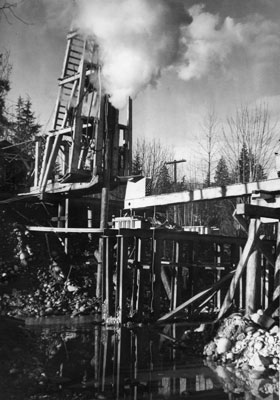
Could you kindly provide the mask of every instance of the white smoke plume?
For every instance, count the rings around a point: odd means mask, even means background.
[[[259,22],[255,21],[239,23],[228,17],[221,21],[219,16],[206,12],[202,5],[193,6],[189,10],[185,8],[183,0],[77,0],[77,7],[78,15],[75,23],[84,33],[94,35],[99,45],[102,67],[103,80],[106,92],[111,95],[111,101],[115,107],[122,108],[126,103],[128,96],[134,98],[149,85],[154,85],[165,70],[174,69],[182,80],[198,79],[206,75],[213,66],[222,66],[236,46],[245,46],[257,36]]]
[[[180,2],[161,0],[109,0],[80,0],[78,4],[79,10],[79,16],[76,23],[84,32],[94,34],[100,46],[103,67],[102,72],[106,90],[111,94],[111,101],[116,107],[121,108],[127,100],[128,96],[134,97],[149,84],[155,83],[160,75],[162,70],[172,65],[179,52],[181,28],[188,26],[191,20],[189,15]]]
[[[194,78],[198,79],[209,73],[211,65],[222,65],[232,50],[234,46],[242,44],[244,39],[240,32],[241,25],[235,23],[233,19],[228,17],[221,23],[219,16],[204,11],[204,8],[201,4],[188,9],[193,19],[192,24],[183,30],[181,38],[181,57],[176,65],[176,69],[180,78],[184,80],[188,80]]]

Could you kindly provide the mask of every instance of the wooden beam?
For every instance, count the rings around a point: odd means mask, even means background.
[[[172,293],[170,283],[167,276],[166,271],[164,265],[161,269],[161,277],[163,285],[167,295],[167,296],[170,301],[172,297]]]
[[[65,127],[67,128],[62,128],[58,130],[51,130],[48,136],[53,137],[51,136],[63,135],[67,135],[71,136],[73,131],[73,127]],[[82,128],[85,129],[92,126],[92,124],[91,123],[87,123],[82,125]],[[68,139],[69,138],[65,137],[64,140]],[[71,140],[70,141],[71,143]]]
[[[79,228],[59,227],[55,227],[37,226],[27,226],[28,231],[41,232],[45,232],[64,233],[86,233],[84,234],[92,233],[96,233],[103,234],[104,230],[103,229],[95,228]]]
[[[145,196],[138,198],[125,198],[125,209],[141,209],[150,207],[176,204],[207,200],[220,199],[250,195],[257,190],[263,190],[268,191],[271,193],[280,191],[280,178],[268,180],[243,184],[230,185],[223,187],[213,187],[202,189],[197,189],[193,191],[185,191],[173,193],[149,196]]]
[[[39,182],[38,181],[38,186],[41,186],[43,181],[46,168],[51,152],[54,141],[54,137],[50,137],[49,134],[46,139],[46,142],[43,156],[43,160],[41,168]],[[39,192],[40,193],[41,193],[40,189]]]
[[[76,80],[79,80],[81,76],[79,71],[77,73],[69,77],[63,78],[61,78],[58,85],[61,86],[66,85],[64,84],[70,83]],[[88,76],[96,72],[96,70],[94,69],[90,69],[85,72],[85,75]]]
[[[248,259],[251,253],[254,248],[259,229],[261,224],[260,220],[251,219],[250,223],[247,241],[240,259],[234,276],[231,282],[231,284],[219,313],[217,319],[220,319],[230,307],[232,303],[237,285],[244,270],[247,264]]]
[[[36,138],[35,151],[35,157],[34,176],[34,186],[38,186],[39,182],[39,165],[41,157],[42,149],[42,137],[37,136],[39,137]]]
[[[119,231],[122,235],[130,237],[133,231],[135,237],[148,238],[154,237],[157,239],[168,240],[183,241],[204,242],[211,243],[245,244],[246,240],[247,239],[239,237],[233,236],[212,235],[208,234],[198,234],[197,232],[181,231],[167,229],[120,229]],[[112,232],[116,231],[116,228],[114,231],[112,228]]]
[[[51,152],[50,153],[49,158],[44,171],[42,171],[42,180],[40,183],[40,191],[42,192],[45,190],[48,180],[53,168],[55,167],[55,161],[57,157],[62,139],[62,136],[56,136],[53,143]]]
[[[88,192],[95,193],[100,191],[100,185],[97,189],[97,184],[100,183],[99,176],[93,176],[91,181],[87,182],[65,183],[56,182],[48,183],[45,187],[44,193],[47,194],[52,195],[64,193],[74,193]],[[33,187],[29,193],[22,193],[18,194],[17,200],[27,198],[32,196],[36,196],[41,197],[42,193],[39,187]],[[121,200],[120,203],[121,206]]]
[[[280,219],[280,208],[267,207],[250,204],[245,204],[241,203],[236,205],[236,214],[239,215],[244,215],[248,216],[252,218],[262,218],[260,217],[269,218]]]

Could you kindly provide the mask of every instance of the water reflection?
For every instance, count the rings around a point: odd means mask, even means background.
[[[68,326],[56,326],[48,326],[37,333],[41,336],[41,346],[45,359],[44,363],[46,379],[45,386],[45,393],[51,394],[60,393],[60,399],[64,391],[72,394],[71,399],[99,399],[134,400],[147,399],[151,400],[184,398],[193,399],[259,399],[276,400],[278,397],[275,377],[254,377],[256,384],[248,385],[249,379],[245,371],[239,372],[239,377],[234,371],[219,365],[206,363],[194,353],[191,354],[175,339],[181,337],[185,328],[173,325],[160,330],[156,329],[151,326],[137,327],[131,329],[125,328],[106,328],[100,325]]]

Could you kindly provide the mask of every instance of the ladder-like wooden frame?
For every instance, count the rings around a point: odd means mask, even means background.
[[[61,76],[59,80],[59,88],[52,127],[51,131],[46,135],[43,157],[38,150],[34,186],[30,189],[34,193],[39,193],[42,198],[46,193],[57,194],[81,191],[99,193],[104,185],[117,184],[121,178],[131,174],[132,154],[132,101],[128,98],[127,117],[127,124],[119,124],[119,112],[110,104],[110,96],[104,92],[102,85],[102,67],[99,61],[98,46],[92,37],[84,37],[78,32],[70,32],[67,37],[67,46]],[[109,183],[103,183],[105,179],[110,179]],[[41,157],[43,162],[38,161]]]

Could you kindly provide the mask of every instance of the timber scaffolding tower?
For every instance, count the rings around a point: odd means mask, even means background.
[[[30,231],[53,232],[63,237],[66,252],[68,235],[75,234],[95,235],[99,242],[97,278],[97,295],[102,298],[104,317],[121,323],[131,316],[141,319],[147,310],[152,310],[154,318],[166,322],[190,311],[200,310],[212,300],[220,311],[219,316],[224,315],[234,302],[240,308],[252,313],[259,307],[275,311],[279,300],[280,242],[280,228],[276,241],[265,240],[258,235],[263,217],[280,221],[280,179],[249,184],[182,192],[156,196],[146,196],[146,178],[131,177],[132,139],[132,102],[128,101],[127,124],[119,123],[119,112],[110,104],[110,97],[102,91],[101,68],[98,57],[98,47],[92,38],[85,38],[75,31],[67,36],[67,46],[56,106],[53,127],[47,136],[41,164],[41,141],[37,141],[37,153],[33,187],[27,195],[57,204],[56,226],[29,226]],[[115,229],[107,229],[109,193],[123,182],[127,183],[125,201],[119,204],[119,209],[143,211],[149,209],[155,211],[157,206],[165,206],[191,202],[245,196],[255,202],[238,206],[235,217],[248,235],[247,239],[214,235],[200,235],[194,232],[182,232],[160,229],[147,229],[130,215],[127,226],[139,229],[124,229],[120,225]],[[86,208],[97,199],[100,210],[99,227],[93,227],[89,217],[87,226],[74,227],[71,223],[69,202],[76,198],[82,204],[86,198]],[[216,274],[215,282],[201,291],[196,285],[200,264],[197,258],[198,248],[201,243],[214,248],[213,259],[203,271],[210,269]],[[169,312],[162,315],[162,299],[168,303]],[[258,255],[262,254],[261,263]]]
[[[108,215],[109,193],[125,182],[130,172],[132,153],[132,101],[128,98],[126,119],[125,123],[119,123],[119,111],[110,104],[110,96],[104,92],[101,73],[102,67],[99,58],[99,49],[94,37],[85,37],[75,30],[67,35],[67,45],[61,77],[59,79],[59,90],[54,115],[52,130],[47,134],[44,146],[42,138],[38,137],[36,144],[36,157],[34,177],[34,185],[30,190],[29,196],[37,196],[42,200],[56,200],[58,205],[57,216],[59,232],[69,233],[69,199],[91,196],[97,205],[101,203],[99,227],[92,228],[93,210],[89,206],[88,225],[93,234],[107,225]]]
[[[21,195],[21,199],[39,198],[43,204],[51,204],[57,208],[49,222],[49,226],[37,226],[29,227],[30,230],[47,233],[52,232],[60,236],[66,254],[69,246],[68,236],[75,233],[100,236],[108,222],[109,203],[114,203],[114,210],[118,212],[123,208],[124,195],[122,190],[126,181],[129,177],[132,160],[132,100],[127,98],[127,107],[122,116],[124,122],[120,122],[120,112],[110,103],[110,96],[106,93],[102,84],[102,66],[100,62],[98,45],[92,36],[84,36],[78,31],[71,31],[67,36],[67,46],[61,76],[59,80],[59,88],[52,128],[44,138],[39,136],[36,141],[36,150],[34,174],[34,185],[30,188],[30,192]],[[76,209],[74,213],[82,215],[86,210],[86,226],[71,227],[71,218],[73,211],[71,206],[76,200]],[[101,241],[99,255],[102,251]],[[99,265],[101,260],[97,254]],[[101,292],[97,290],[98,298]],[[100,269],[98,274],[100,282]],[[77,211],[77,199],[79,202]],[[55,220],[57,227],[53,224]]]
[[[41,197],[47,197],[48,195],[80,193],[98,193],[104,187],[108,188],[116,186],[123,177],[129,174],[131,163],[132,127],[132,101],[128,100],[127,124],[119,124],[119,112],[111,105],[109,96],[105,94],[102,86],[101,69],[98,46],[94,38],[81,36],[78,32],[70,32],[67,37],[67,47],[61,77],[59,81],[59,91],[55,110],[52,130],[47,134],[41,169],[40,167],[41,153],[41,144],[38,139],[34,183],[34,187],[30,189],[33,194],[39,193]]]

